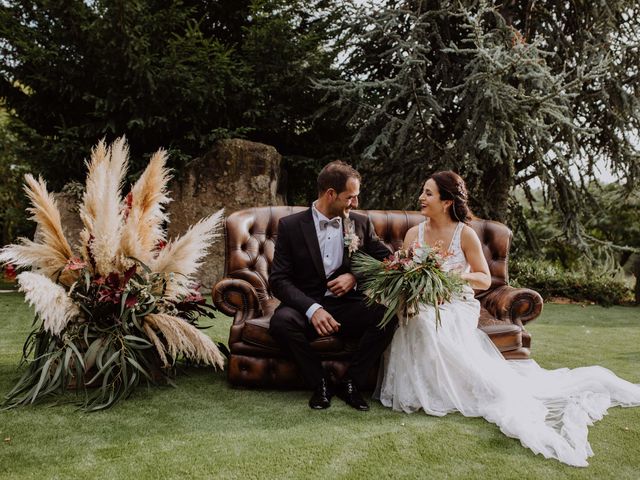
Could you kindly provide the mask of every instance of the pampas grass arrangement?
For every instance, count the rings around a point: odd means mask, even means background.
[[[64,392],[73,387],[83,394],[83,407],[88,410],[103,409],[130,395],[140,383],[169,382],[176,360],[181,357],[196,363],[223,369],[224,359],[215,343],[197,328],[197,316],[211,315],[212,306],[206,304],[193,279],[211,242],[218,237],[223,218],[221,210],[197,223],[180,238],[167,241],[164,225],[169,221],[163,207],[170,201],[167,192],[167,184],[170,178],[166,165],[167,155],[162,149],[153,155],[145,171],[125,197],[122,191],[128,164],[128,148],[125,138],[119,138],[109,146],[102,140],[92,151],[80,213],[83,224],[78,253],[73,250],[63,232],[59,210],[43,179],[26,175],[25,190],[31,202],[30,218],[37,223],[41,234],[38,242],[24,238],[0,250],[0,264],[10,264],[26,270],[17,276],[20,288],[35,311],[34,329],[25,343],[23,362],[27,364],[26,372],[6,398],[4,406],[8,408],[33,403],[51,394]]]

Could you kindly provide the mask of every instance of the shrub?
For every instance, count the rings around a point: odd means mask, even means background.
[[[511,284],[515,286],[531,288],[539,292],[545,300],[551,297],[564,297],[577,301],[589,301],[608,306],[629,302],[633,300],[632,291],[625,281],[610,273],[605,273],[594,267],[589,268],[585,266],[571,270],[566,270],[557,264],[544,260],[521,259],[510,262]]]

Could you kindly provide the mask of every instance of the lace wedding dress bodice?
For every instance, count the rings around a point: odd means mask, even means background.
[[[640,387],[619,378],[610,370],[597,366],[572,369],[545,370],[532,360],[507,361],[484,332],[477,328],[480,306],[473,296],[463,294],[440,306],[441,326],[436,330],[434,306],[422,305],[417,315],[400,324],[384,357],[383,375],[377,391],[382,405],[408,413],[421,410],[430,415],[441,416],[456,410],[466,416],[480,416],[497,425],[508,436],[519,439],[524,446],[548,458],[554,458],[573,466],[587,466],[587,460],[593,453],[588,441],[588,426],[602,417],[610,406],[640,406]],[[469,271],[469,265],[460,244],[460,236],[464,225],[460,222],[456,227],[443,270]],[[418,242],[425,245],[423,222],[419,227]]]
[[[442,269],[445,271],[452,271],[465,272],[469,271],[469,265],[461,247],[461,233],[464,226],[463,222],[458,222],[450,243],[446,251],[449,253],[443,264]],[[427,245],[425,238],[425,228],[429,222],[423,221],[418,228],[418,241],[419,245]]]

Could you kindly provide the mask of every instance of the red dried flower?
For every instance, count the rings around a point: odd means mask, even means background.
[[[132,192],[129,192],[125,198],[125,208],[123,214],[125,220],[127,219],[131,209],[132,208],[133,198]]]
[[[11,280],[15,280],[15,279],[17,275],[17,271],[14,265],[12,264],[6,264],[4,268],[4,275],[6,279]]]

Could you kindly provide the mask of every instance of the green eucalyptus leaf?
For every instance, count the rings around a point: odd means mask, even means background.
[[[127,342],[129,344],[140,344],[144,346],[150,347],[153,345],[147,339],[139,337],[132,335],[125,335],[124,338]]]
[[[84,355],[84,366],[85,372],[89,371],[96,363],[96,359],[100,348],[104,343],[104,339],[99,337],[92,341]]]
[[[39,380],[31,396],[31,402],[29,403],[34,403],[38,396],[38,393],[42,387],[45,383],[49,374],[49,368],[53,359],[53,355],[46,360],[44,365],[41,370]]]
[[[74,352],[79,363],[83,370],[85,369],[84,361],[82,355],[76,346],[73,342],[68,342],[67,344]]]
[[[133,357],[129,355],[127,358],[128,362],[144,375],[148,380],[152,380],[150,373],[145,370]]]
[[[118,356],[120,352],[116,351],[109,358],[102,366],[94,376],[94,377],[90,379],[87,383],[89,385],[91,384],[96,380],[103,374],[105,378],[106,377],[105,372],[109,371],[110,373],[111,369],[107,371],[107,369],[115,360]]]

